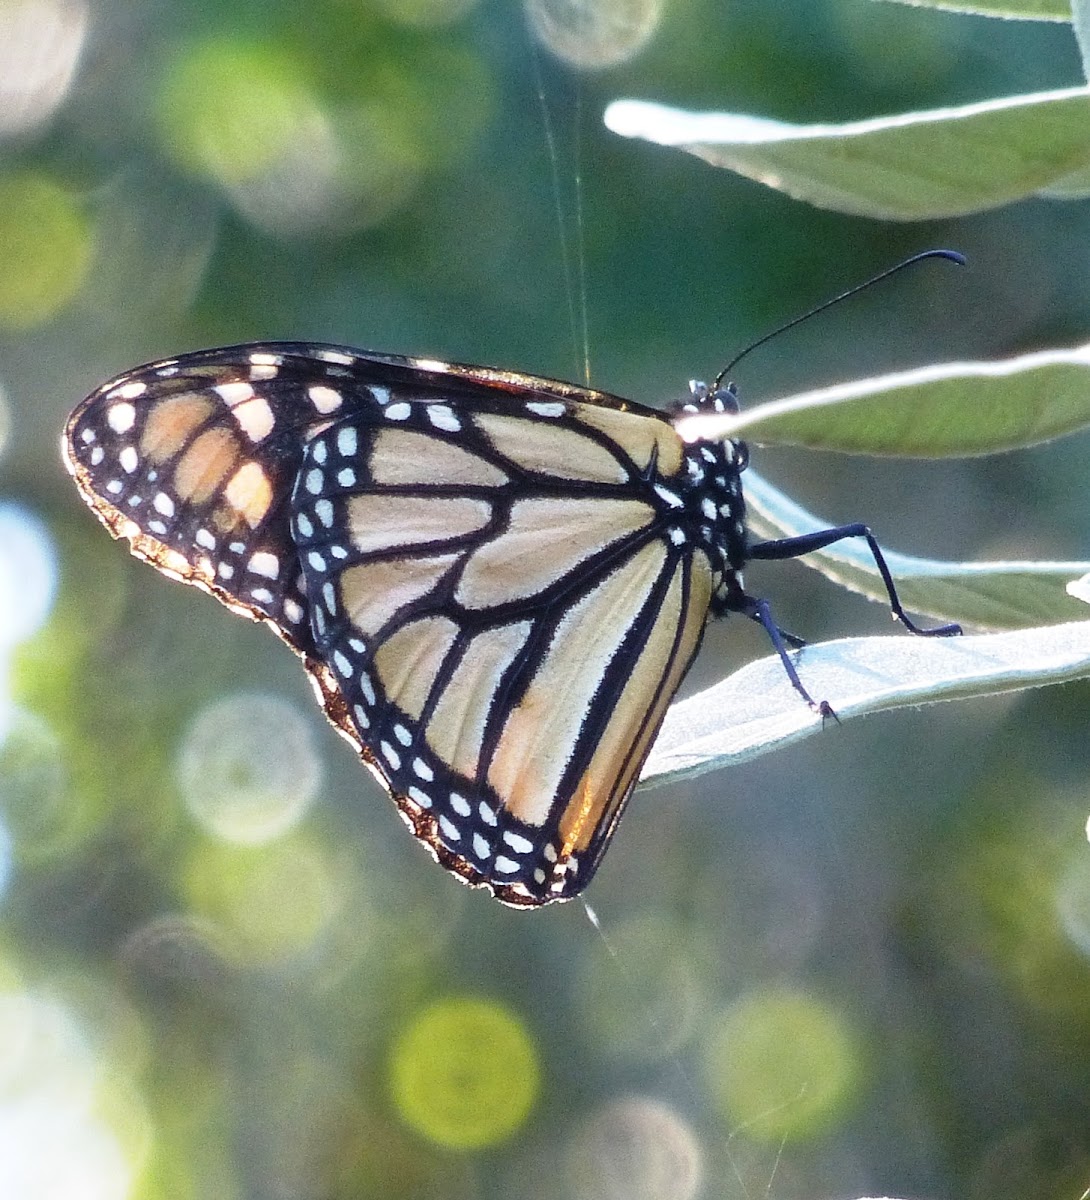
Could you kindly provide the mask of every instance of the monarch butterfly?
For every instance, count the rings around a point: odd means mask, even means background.
[[[745,595],[741,571],[749,559],[796,556],[847,536],[867,537],[897,613],[914,632],[945,633],[955,629],[919,630],[904,616],[877,544],[862,524],[774,542],[748,543],[741,478],[749,454],[741,440],[683,442],[672,422],[680,413],[737,411],[733,386],[690,384],[691,396],[670,415],[601,392],[522,374],[306,343],[258,343],[194,353],[140,367],[101,386],[78,406],[65,426],[64,459],[87,503],[114,536],[163,573],[209,592],[237,613],[266,622],[301,657],[327,716],[388,791],[412,832],[445,868],[514,907],[570,898],[587,886],[610,840],[672,698],[698,650],[708,614],[743,613],[766,625],[797,690],[810,701],[783,646],[803,644],[775,627],[763,602]]]

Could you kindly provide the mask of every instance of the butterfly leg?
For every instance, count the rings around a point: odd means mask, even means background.
[[[953,623],[933,628],[924,628],[917,625],[909,618],[901,604],[893,578],[880,548],[869,527],[861,523],[854,523],[798,536],[754,543],[749,546],[747,552],[749,559],[774,560],[798,557],[852,537],[861,537],[865,539],[887,592],[892,613],[910,632],[922,636],[952,636],[962,633],[961,626]]]
[[[803,649],[809,644],[807,640],[780,627],[776,626],[779,637],[792,649]],[[765,628],[765,622],[755,608],[745,610],[742,614],[761,624]]]
[[[791,684],[812,710],[820,714],[823,719],[831,717],[839,722],[835,713],[827,701],[815,701],[803,684],[788,653],[788,647],[800,648],[806,644],[804,640],[781,630],[774,620],[767,600],[745,596],[743,604],[738,610],[741,614],[760,623],[765,630],[779,657]]]

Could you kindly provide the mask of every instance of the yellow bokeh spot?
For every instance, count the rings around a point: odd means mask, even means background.
[[[395,1105],[404,1121],[430,1140],[453,1150],[474,1150],[493,1145],[511,1136],[525,1121],[538,1095],[540,1084],[539,1054],[525,1026],[517,1017],[496,1002],[472,997],[454,997],[441,1000],[417,1012],[395,1041],[390,1061],[391,1089]]]
[[[306,81],[304,65],[279,48],[223,38],[188,46],[177,58],[163,81],[159,100],[160,124],[173,155],[187,168],[210,176],[227,186],[240,185],[261,176],[308,141],[322,120],[321,110]]]
[[[1090,859],[1077,833],[1084,816],[1085,796],[1043,792],[1040,783],[1011,769],[1001,785],[989,784],[996,797],[985,809],[983,792],[979,809],[985,815],[950,843],[950,862],[936,868],[938,920],[948,955],[960,962],[971,956],[990,962],[1019,999],[1068,1036],[1085,1038],[1090,1030],[1090,1013],[1086,1001],[1090,984],[1090,922],[1087,899],[1090,889]],[[1009,809],[1006,796],[1016,797],[1017,812]]]
[[[778,1143],[820,1136],[837,1123],[855,1100],[861,1074],[861,1062],[856,1040],[839,1013],[813,996],[786,990],[760,992],[741,1001],[723,1015],[707,1049],[706,1068],[710,1088],[731,1129],[756,1140]]]
[[[184,883],[192,910],[232,934],[243,958],[253,961],[270,961],[303,951],[312,944],[341,906],[342,894],[333,867],[323,847],[313,839],[297,832],[271,843],[250,847],[203,841],[189,861]]]
[[[53,317],[79,290],[85,280],[91,257],[91,228],[76,199],[58,183],[45,176],[28,172],[0,178],[0,285],[0,326],[22,329],[38,325]]]

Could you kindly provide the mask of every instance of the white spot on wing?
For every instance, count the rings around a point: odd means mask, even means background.
[[[455,413],[449,406],[441,404],[432,404],[427,407],[427,415],[431,423],[437,428],[449,432],[458,432],[461,428],[461,423]]]
[[[415,786],[410,786],[406,794],[421,807],[426,809],[432,807],[432,799],[427,793]]]
[[[503,833],[503,840],[511,849],[520,854],[528,854],[533,848],[533,843],[528,839],[523,836],[508,830]]]
[[[553,418],[559,417],[564,415],[566,410],[565,405],[560,402],[547,402],[531,401],[526,404],[526,410],[534,414],[542,417]]]
[[[317,411],[322,414],[328,414],[340,407],[343,402],[342,394],[335,389],[324,385],[314,385],[309,387],[307,393],[309,398]]]
[[[112,430],[119,435],[131,430],[135,422],[135,409],[132,404],[123,402],[112,404],[107,415],[107,422]],[[118,389],[118,394],[127,394],[126,388]],[[146,385],[140,385],[142,391]],[[134,385],[126,385],[130,387]]]
[[[234,381],[214,386],[212,390],[216,393],[231,407],[238,405],[252,398],[255,394],[254,387],[247,381]]]
[[[250,572],[261,575],[270,579],[276,579],[279,574],[279,561],[275,554],[265,551],[259,551],[252,555],[248,563],[248,568]]]
[[[345,426],[338,431],[337,438],[337,445],[339,453],[344,457],[349,458],[355,457],[358,452],[358,444],[357,431],[354,426]]]
[[[237,423],[251,441],[255,443],[260,442],[271,433],[275,423],[274,413],[266,400],[258,396],[254,397],[232,408],[232,413]]]
[[[109,394],[111,398],[117,397],[118,398],[131,400],[143,395],[147,388],[147,384],[142,381],[131,381],[122,385],[115,389]]]

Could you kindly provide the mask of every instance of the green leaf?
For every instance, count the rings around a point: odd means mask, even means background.
[[[801,677],[813,696],[829,701],[840,720],[912,705],[1002,693],[1090,677],[1090,619],[1062,625],[995,634],[938,639],[905,636],[857,638],[812,645],[793,655]],[[748,759],[825,730],[825,736],[835,737],[835,725],[809,709],[790,685],[778,657],[770,656],[746,666],[718,684],[671,707],[644,768],[640,782],[667,782]]]
[[[857,215],[894,220],[918,220],[977,212],[1035,194],[1090,167],[1090,89],[1079,87],[842,124],[797,125],[741,114],[697,114],[637,100],[617,100],[606,109],[604,121],[613,132],[687,150],[714,165],[727,168],[817,206]]]
[[[1090,4],[1085,0],[1071,0],[1071,16],[1074,34],[1078,45],[1083,66],[1084,77],[1090,78]]]
[[[1083,199],[1090,195],[1090,168],[1085,168],[1070,175],[1041,190],[1040,196],[1048,199],[1065,200],[1069,201]]]
[[[886,0],[916,7],[927,7],[945,11],[964,13],[995,18],[1058,21],[1071,21],[1071,6],[1068,0]]]
[[[762,404],[736,415],[686,417],[677,425],[685,439],[739,437],[764,445],[790,445],[849,453],[930,458],[971,456],[1027,447],[1090,427],[1090,343],[1073,349],[1043,351],[994,362],[952,362],[844,383]]]
[[[974,563],[945,562],[901,554],[882,547],[904,606],[913,612],[984,629],[1011,630],[1051,623],[1076,621],[1086,616],[1086,605],[1067,589],[1068,585],[1090,572],[1090,562],[1030,562],[1008,561]],[[829,523],[803,509],[754,472],[747,469],[744,486],[750,532],[763,539],[790,537],[829,527]],[[866,543],[851,538],[798,560],[845,587],[884,604],[889,601]]]

